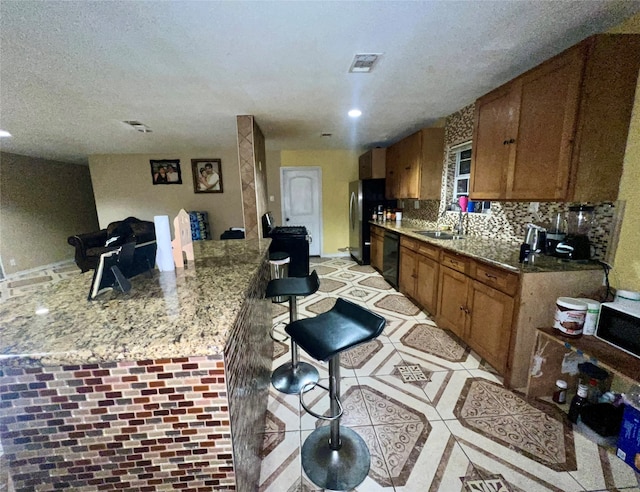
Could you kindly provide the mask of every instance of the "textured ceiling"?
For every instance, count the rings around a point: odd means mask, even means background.
[[[253,114],[264,132],[268,149],[358,149],[388,144],[465,106],[479,96],[591,34],[607,30],[640,10],[640,1],[559,0],[463,1],[287,1],[196,1],[0,1],[0,128],[12,132],[13,138],[0,140],[2,151],[86,164],[88,154],[200,152],[236,144],[236,115]],[[372,74],[347,73],[355,53],[383,53]],[[123,124],[122,120],[140,120],[153,131],[144,135]],[[364,111],[360,120],[352,120],[345,113],[354,106]],[[323,132],[333,133],[332,138],[320,137]]]

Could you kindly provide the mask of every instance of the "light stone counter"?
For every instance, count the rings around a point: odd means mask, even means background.
[[[538,273],[603,269],[597,262],[589,261],[569,261],[547,255],[537,255],[532,263],[519,263],[519,244],[482,238],[477,236],[468,236],[464,239],[444,240],[430,238],[415,232],[422,230],[430,230],[403,222],[399,224],[394,221],[382,222],[370,222],[370,223],[388,230],[433,244],[447,250],[466,255],[484,262],[492,264],[517,273]]]
[[[270,239],[255,240],[204,241],[194,242],[195,262],[173,272],[153,271],[151,278],[143,274],[132,279],[132,288],[129,293],[109,292],[92,301],[86,300],[94,274],[90,271],[52,285],[47,289],[0,303],[0,366],[19,366],[62,365],[222,354],[227,338],[257,271],[266,260]]]

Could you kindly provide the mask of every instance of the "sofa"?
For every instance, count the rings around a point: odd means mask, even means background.
[[[116,249],[128,242],[133,242],[140,244],[156,240],[154,223],[149,221],[143,221],[133,217],[129,217],[123,220],[110,223],[107,228],[98,231],[75,235],[68,238],[68,243],[75,248],[75,262],[83,273],[96,268],[103,253]]]

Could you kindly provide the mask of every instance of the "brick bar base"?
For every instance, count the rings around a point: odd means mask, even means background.
[[[272,343],[268,335],[271,304],[261,298],[268,273],[267,267],[234,324],[223,356],[181,358],[55,367],[3,368],[0,380],[0,435],[16,492],[63,490],[90,491],[117,490],[135,492],[170,490],[194,491],[257,490],[260,465],[259,455],[266,411]]]

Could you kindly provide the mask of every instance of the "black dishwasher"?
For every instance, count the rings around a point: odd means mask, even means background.
[[[385,231],[383,247],[383,276],[386,281],[395,288],[398,289],[399,256],[399,234],[388,231]]]

